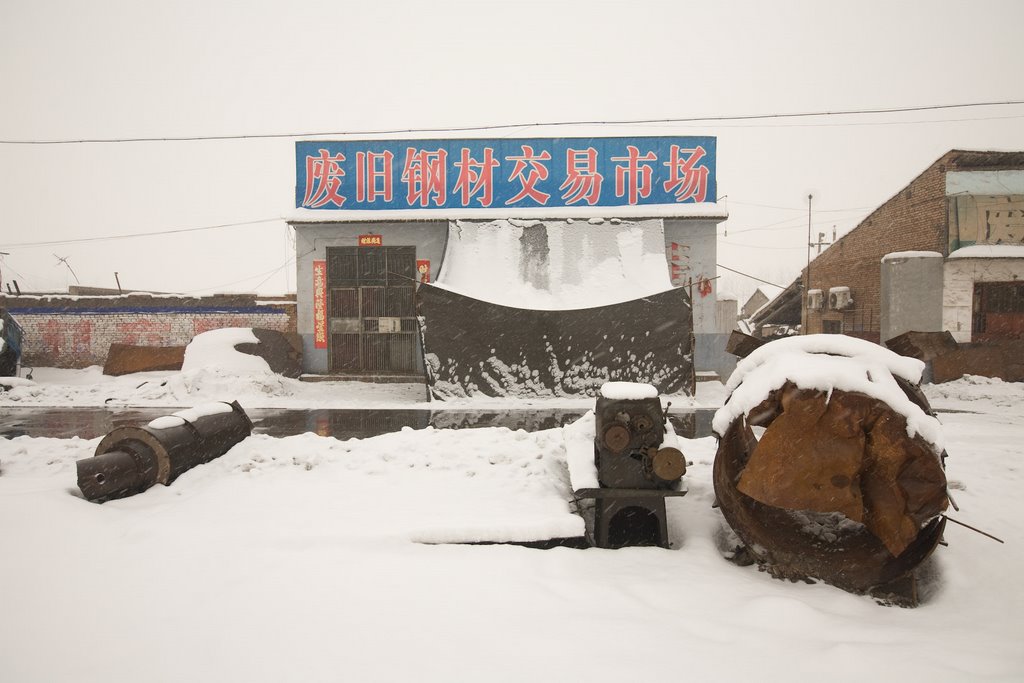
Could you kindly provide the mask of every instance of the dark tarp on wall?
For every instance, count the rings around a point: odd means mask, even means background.
[[[422,331],[428,382],[432,396],[440,399],[478,395],[528,397],[595,395],[606,380],[651,383],[663,394],[694,394],[692,316],[691,302],[685,288],[677,288],[628,302],[592,308],[567,310],[535,310],[506,307],[468,297],[437,286],[421,284],[416,295]]]

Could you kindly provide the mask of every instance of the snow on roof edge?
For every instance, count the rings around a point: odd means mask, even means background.
[[[958,249],[950,253],[948,259],[971,258],[1024,258],[1024,245],[995,244],[997,245],[972,245]]]
[[[720,221],[728,218],[728,210],[724,205],[713,202],[684,204],[602,207],[537,207],[515,208],[509,207],[478,209],[419,209],[374,211],[370,210],[324,210],[294,209],[292,214],[285,217],[287,223],[299,223],[365,222],[407,220],[483,220],[515,218],[541,219],[638,218],[706,218]]]

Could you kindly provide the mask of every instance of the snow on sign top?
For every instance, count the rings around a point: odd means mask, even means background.
[[[606,382],[601,387],[601,396],[606,399],[617,400],[634,400],[654,398],[658,397],[658,390],[652,385],[643,383],[623,382]]]
[[[911,401],[897,384],[894,377],[899,377],[915,384],[919,383],[925,364],[920,360],[901,356],[870,342],[851,337],[821,334],[783,338],[764,345],[739,362],[726,385],[732,392],[726,404],[714,416],[712,427],[719,436],[724,435],[730,424],[762,402],[772,392],[790,382],[803,389],[816,389],[830,394],[834,390],[861,393],[880,400],[906,419],[908,436],[920,435],[939,454],[943,449],[941,429],[937,420]]]

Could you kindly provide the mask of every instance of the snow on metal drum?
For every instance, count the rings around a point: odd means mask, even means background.
[[[867,593],[903,604],[917,604],[915,569],[933,552],[945,527],[942,513],[948,505],[941,434],[938,423],[916,383],[920,376],[919,360],[903,358],[874,344],[835,335],[811,335],[766,344],[741,361],[729,383],[732,394],[715,416],[714,428],[720,439],[714,465],[714,489],[724,517],[746,547],[738,549],[777,577],[793,579],[819,579],[852,592]]]

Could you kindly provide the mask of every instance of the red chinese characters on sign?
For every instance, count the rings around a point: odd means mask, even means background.
[[[379,247],[383,245],[382,235],[378,234],[365,234],[358,236],[357,244],[361,247]]]
[[[358,202],[374,202],[379,196],[386,202],[391,202],[393,198],[392,177],[393,153],[388,151],[378,153],[370,152],[356,152],[356,197]]]
[[[340,165],[346,159],[341,153],[331,156],[327,149],[319,149],[319,156],[306,156],[306,174],[305,197],[302,205],[311,208],[319,208],[331,203],[340,208],[345,203],[345,197],[340,194],[342,179],[345,174]]]
[[[625,163],[616,166],[615,173],[615,189],[617,198],[628,195],[628,205],[637,205],[639,197],[648,198],[652,188],[652,168],[649,164],[656,161],[656,155],[652,151],[641,157],[637,146],[627,145],[627,157],[611,157],[612,161]]]
[[[313,260],[313,313],[314,345],[315,349],[326,349],[328,345],[327,320],[327,269],[325,260]]]
[[[566,204],[570,205],[582,200],[594,206],[600,198],[603,175],[597,171],[597,151],[592,146],[584,150],[568,149],[566,155],[566,179],[558,190],[566,190],[562,197]]]
[[[713,137],[632,137],[628,138],[562,138],[427,140],[317,141],[297,142],[295,206],[310,209],[357,211],[477,209],[551,207],[605,207],[715,202],[716,142]]]
[[[461,158],[453,164],[459,173],[455,185],[455,191],[459,193],[462,207],[468,207],[472,198],[476,198],[482,207],[489,207],[493,200],[493,179],[492,170],[500,164],[493,156],[494,152],[493,148],[489,147],[484,148],[483,160],[472,159],[470,149],[463,147],[461,151]]]
[[[551,161],[551,154],[547,151],[542,151],[539,155],[535,155],[533,148],[529,145],[521,145],[522,154],[517,156],[507,156],[506,160],[515,162],[513,169],[509,177],[510,181],[518,180],[521,184],[521,189],[517,194],[505,202],[505,205],[515,204],[528,196],[540,205],[545,205],[550,195],[539,190],[535,186],[537,182],[547,179],[549,175],[549,170],[543,162]]]
[[[446,163],[447,151],[442,149],[430,151],[408,147],[401,180],[407,185],[407,205],[412,206],[418,203],[422,207],[426,207],[431,199],[438,208],[446,204],[447,168]]]
[[[674,194],[677,202],[682,202],[692,198],[699,202],[704,202],[707,188],[708,170],[706,166],[696,166],[706,153],[703,147],[698,146],[693,149],[682,149],[677,145],[670,145],[670,160],[663,164],[668,167],[669,177],[663,184],[666,192]]]

